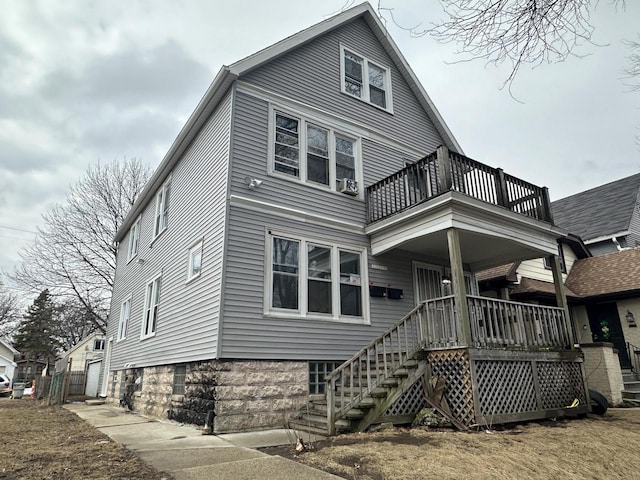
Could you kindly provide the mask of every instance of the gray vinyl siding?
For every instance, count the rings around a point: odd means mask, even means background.
[[[627,237],[627,246],[634,248],[640,245],[640,190],[639,190],[633,210],[629,226],[629,234]]]
[[[120,369],[126,363],[133,363],[138,367],[215,358],[217,348],[223,262],[230,137],[232,95],[228,94],[215,111],[176,165],[172,173],[167,230],[152,242],[155,207],[155,196],[143,210],[138,257],[127,265],[126,259],[129,234],[122,240],[119,249],[115,285],[110,313],[109,335],[114,337],[111,370]],[[156,335],[142,340],[140,338],[147,282],[159,273],[163,274]],[[203,239],[203,256],[201,276],[186,284],[189,247]],[[121,304],[130,294],[132,296],[130,317],[126,340],[116,343]]]
[[[360,19],[322,36],[243,76],[242,80],[303,103],[371,125],[398,141],[412,146],[425,154],[430,153],[439,145],[444,143],[405,80],[364,20]],[[391,69],[393,115],[341,92],[340,61],[340,43],[376,63]]]
[[[412,270],[412,260],[427,261],[408,252],[398,251],[376,257],[368,256],[368,265],[374,264],[386,267],[386,270],[368,268],[370,284],[403,289],[404,299],[370,298],[370,325],[303,319],[281,318],[263,315],[265,288],[265,246],[267,231],[271,229],[297,236],[305,236],[320,242],[363,248],[369,244],[366,236],[337,230],[232,206],[230,210],[230,217],[226,259],[224,319],[221,336],[221,358],[339,360],[348,358],[411,310],[414,305]]]

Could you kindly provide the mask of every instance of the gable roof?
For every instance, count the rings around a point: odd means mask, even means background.
[[[445,143],[452,150],[459,153],[464,153],[422,85],[373,9],[368,2],[364,2],[286,38],[228,66],[223,66],[218,73],[173,143],[165,156],[124,220],[114,238],[116,242],[121,240],[172,169],[223,98],[235,80],[241,76],[311,41],[328,32],[360,18],[364,19],[403,76]]]
[[[628,231],[640,186],[640,174],[636,174],[553,202],[551,206],[555,224],[582,238],[585,242],[596,238],[610,236]]]
[[[517,277],[516,273],[520,262],[516,262],[514,263],[510,263],[498,266],[478,272],[476,274],[477,281],[485,281],[498,279],[503,278],[508,281],[516,281]]]
[[[522,277],[519,284],[514,289],[511,293],[512,296],[517,297],[523,297],[529,294],[534,294],[538,295],[542,294],[555,297],[556,293],[554,283],[530,278],[528,277]],[[563,287],[565,294],[568,298],[576,298],[580,296],[565,285]]]
[[[564,284],[578,295],[582,297],[590,297],[604,295],[640,293],[640,248],[633,248],[579,260],[575,262]]]
[[[1,344],[11,351],[14,355],[18,355],[21,353],[13,347],[9,341],[1,337],[0,338],[0,344]]]
[[[67,351],[63,352],[60,357],[64,357],[68,356],[72,354],[81,347],[87,345],[92,341],[96,339],[107,339],[104,333],[99,332],[95,332],[88,335],[82,339],[75,345]]]

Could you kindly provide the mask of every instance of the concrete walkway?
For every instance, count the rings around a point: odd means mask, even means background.
[[[191,425],[183,425],[169,421],[159,421],[109,405],[89,405],[77,403],[64,405],[68,410],[72,411],[115,441],[123,444],[156,469],[169,473],[177,480],[223,479],[228,480],[279,480],[293,478],[309,480],[328,480],[341,478],[278,456],[271,456],[254,449],[269,446],[289,445],[290,441],[285,430],[273,430],[257,432],[215,435],[202,435],[200,430]],[[322,437],[312,435],[310,441],[316,441]],[[303,432],[302,437],[305,441],[309,438],[309,434]]]

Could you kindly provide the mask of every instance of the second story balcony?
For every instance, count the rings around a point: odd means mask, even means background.
[[[371,237],[372,253],[376,255],[398,249],[416,252],[439,258],[448,258],[446,231],[452,228],[458,230],[464,263],[474,271],[514,261],[529,259],[557,253],[557,238],[567,233],[553,225],[548,189],[540,187],[457,153],[451,152],[445,147],[439,147],[435,152],[366,188],[367,214],[367,234]]]

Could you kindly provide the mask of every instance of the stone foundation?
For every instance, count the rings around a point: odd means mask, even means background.
[[[308,398],[308,363],[304,361],[211,361],[186,364],[185,395],[172,395],[175,366],[171,365],[144,368],[142,374],[142,389],[134,394],[134,410],[153,417],[171,419],[185,423],[204,425],[207,414],[213,408],[215,415],[213,432],[223,433],[283,427],[290,417],[306,405]],[[111,384],[114,372],[110,372],[110,384],[108,401],[118,404],[121,393],[121,375],[127,374],[132,378],[131,371],[118,371],[115,391],[111,396]]]
[[[584,369],[587,382],[589,388],[597,391],[606,397],[612,407],[622,404],[622,392],[624,385],[618,355],[611,343],[603,342],[601,343],[581,344],[580,346],[584,355]]]

